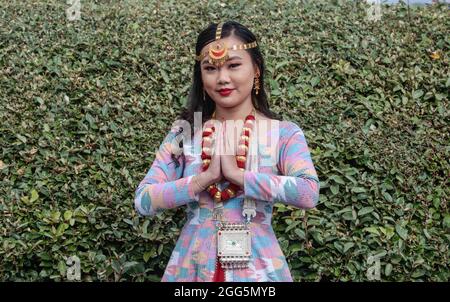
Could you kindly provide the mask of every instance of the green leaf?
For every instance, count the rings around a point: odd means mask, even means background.
[[[445,99],[446,97],[446,95],[438,93],[434,95],[436,96],[435,97],[437,101],[441,101]]]
[[[122,268],[119,261],[115,260],[113,260],[111,264],[112,269],[117,273],[120,273],[122,269]]]
[[[69,226],[69,225],[65,223],[61,223],[58,227],[56,233],[57,236],[59,236],[63,235],[65,231]]]
[[[388,227],[380,227],[381,232],[388,238],[386,239],[390,239],[395,233],[394,228],[390,227],[386,226]]]
[[[150,258],[151,257],[155,254],[154,253],[150,251],[148,251],[143,254],[143,259],[147,264],[147,262]]]
[[[71,219],[72,217],[72,211],[68,210],[65,211],[63,217],[64,215],[64,220],[67,221]]]
[[[19,134],[16,134],[17,138],[23,143],[26,143],[27,142],[27,138],[26,137]]]
[[[374,211],[374,208],[372,207],[366,207],[362,208],[362,209],[358,211],[358,216],[362,216],[372,212]]]
[[[142,271],[143,270],[139,268],[140,264],[139,262],[135,261],[129,261],[131,262],[126,262],[123,266],[123,273],[138,273],[138,271]]]
[[[299,238],[304,240],[306,239],[306,235],[304,231],[302,229],[298,229],[298,228],[294,230],[294,232]]]
[[[380,235],[379,230],[378,232],[378,227],[366,227],[364,230],[373,234]]]
[[[40,260],[49,261],[52,259],[50,255],[46,252],[42,252],[37,255],[42,259]]]
[[[65,276],[66,272],[66,263],[63,261],[59,261],[58,264],[58,270],[60,274],[60,275]]]
[[[349,243],[345,243],[344,246],[343,251],[344,253],[348,251],[348,250],[354,246],[354,243],[352,242],[347,242]]]
[[[292,245],[291,245],[289,249],[290,249],[291,252],[297,252],[301,250],[302,250],[302,245],[300,243],[296,243]]]
[[[59,222],[60,216],[61,218],[61,213],[58,211],[53,211],[51,214],[51,218],[53,222]]]
[[[161,277],[160,277],[156,275],[147,275],[147,279],[148,277],[149,281],[154,282],[159,282],[161,281]]]
[[[277,70],[284,66],[291,64],[291,61],[283,61],[279,63],[275,66],[275,70]]]
[[[30,204],[30,201],[28,196],[22,196],[21,198],[21,202],[22,201],[26,204]]]
[[[311,86],[314,87],[320,82],[320,78],[319,77],[315,77],[311,79],[310,82]]]
[[[397,224],[395,227],[395,229],[398,235],[404,240],[408,239],[407,238],[408,233],[406,229],[401,226],[402,225]]]
[[[445,214],[443,221],[443,226],[447,228],[450,228],[450,216],[449,214]]]
[[[424,274],[425,276],[426,271],[422,269],[419,269],[415,271],[411,276],[413,278],[418,278],[423,276]]]
[[[413,98],[416,99],[421,98],[419,97],[423,96],[424,93],[423,90],[418,89],[420,90],[415,90],[413,93]]]
[[[288,225],[288,226],[285,231],[288,232],[292,229],[296,227],[297,225],[301,223],[301,222],[302,221],[299,220],[295,221]]]
[[[150,222],[149,220],[145,220],[144,224],[143,222],[143,228],[142,226],[143,230],[143,234],[147,234],[148,232],[148,226]]]
[[[170,81],[169,77],[164,69],[160,69],[160,72],[162,76],[164,81],[166,84],[169,83],[170,83]]]
[[[335,195],[339,193],[339,186],[337,185],[332,185],[331,184],[330,189],[333,195]]]
[[[131,225],[133,225],[133,221],[129,219],[125,218],[124,217],[123,221],[128,224]]]
[[[357,218],[355,214],[357,213],[353,211],[349,211],[351,212],[347,212],[342,215],[342,218],[346,220],[350,220],[352,221],[356,219]]]
[[[31,196],[30,203],[32,203],[38,199],[39,198],[39,194],[38,193],[34,188],[31,192]]]
[[[366,191],[366,189],[362,187],[353,187],[352,190],[353,193],[365,193]]]
[[[384,196],[387,201],[392,202],[393,200],[391,195],[387,192],[383,192],[382,195]]]
[[[337,241],[335,241],[334,240],[333,245],[337,251],[340,251],[338,252],[343,253],[343,247],[341,243]]]
[[[340,184],[345,185],[346,183],[342,177],[338,175],[334,175],[329,178],[332,179],[337,183]]]
[[[161,243],[158,247],[157,253],[159,254],[157,255],[161,255],[161,254],[163,250],[164,245],[162,244]]]
[[[385,274],[386,276],[390,276],[393,267],[391,263],[387,263],[385,267]]]

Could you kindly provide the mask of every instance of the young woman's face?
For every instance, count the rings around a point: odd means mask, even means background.
[[[221,107],[230,108],[240,104],[245,101],[251,100],[251,94],[256,73],[259,72],[257,67],[253,63],[250,54],[245,50],[228,50],[229,59],[223,66],[219,67],[208,63],[209,54],[200,62],[201,74],[205,92],[209,95],[216,104]],[[219,40],[225,42],[227,46],[244,44],[244,42],[233,36]],[[232,89],[231,93],[227,95],[222,95],[219,91],[222,89]],[[210,43],[202,49],[202,53],[209,50]]]

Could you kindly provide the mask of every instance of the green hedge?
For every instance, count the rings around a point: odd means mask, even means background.
[[[381,280],[425,280],[448,281],[449,277],[449,115],[449,28],[448,7],[441,5],[408,8],[404,5],[382,7],[382,19],[376,23],[367,21],[367,6],[357,1],[260,1],[255,2],[229,1],[222,3],[215,1],[81,1],[81,21],[67,21],[65,1],[33,1],[0,1],[0,214],[0,280],[66,280],[67,266],[64,258],[76,255],[81,259],[81,280],[160,280],[185,218],[182,209],[167,211],[152,219],[138,218],[133,206],[134,191],[152,163],[157,148],[185,102],[190,83],[196,37],[210,22],[231,19],[247,25],[258,37],[267,65],[267,88],[272,109],[298,124],[304,130],[321,183],[320,201],[316,209],[306,211],[277,205],[273,224],[295,280],[368,280],[367,271],[372,265],[368,256],[376,254],[380,261]]]

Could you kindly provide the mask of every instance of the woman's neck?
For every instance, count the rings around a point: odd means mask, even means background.
[[[254,108],[252,103],[250,102],[245,102],[241,104],[231,108],[221,107],[216,105],[215,118],[216,119],[220,121],[233,120],[245,120],[245,119],[250,113],[251,115]]]

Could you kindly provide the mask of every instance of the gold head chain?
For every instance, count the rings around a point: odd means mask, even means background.
[[[231,50],[242,50],[249,49],[253,48],[257,46],[257,42],[256,41],[249,43],[229,46],[224,42],[219,41],[221,37],[223,22],[218,24],[216,31],[215,42],[210,45],[209,50],[195,57],[196,61],[202,61],[208,54],[209,56],[208,62],[218,67],[222,66],[229,58],[228,51]]]

